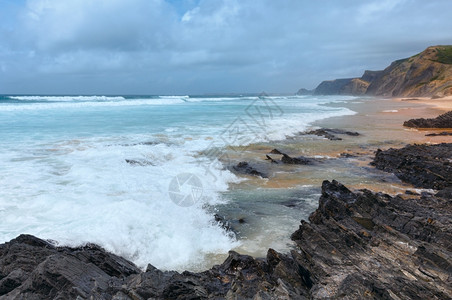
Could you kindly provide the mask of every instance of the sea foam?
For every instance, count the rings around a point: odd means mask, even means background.
[[[242,180],[227,170],[227,160],[221,159],[224,150],[229,146],[281,139],[306,129],[311,122],[324,118],[355,113],[345,108],[324,106],[337,98],[329,97],[314,99],[307,97],[275,97],[260,99],[256,97],[221,97],[201,98],[182,96],[138,97],[119,99],[95,99],[88,97],[69,100],[65,97],[40,99],[42,96],[29,96],[18,103],[0,103],[0,146],[2,150],[0,205],[0,242],[7,241],[22,233],[33,234],[40,237],[59,241],[61,245],[77,246],[87,242],[94,242],[117,254],[130,259],[144,269],[149,262],[160,269],[199,270],[206,267],[206,257],[226,253],[241,243],[214,221],[215,206],[226,201],[222,196],[231,183]],[[180,173],[191,173],[202,182],[202,197],[192,206],[182,207],[175,204],[170,195],[170,184]]]

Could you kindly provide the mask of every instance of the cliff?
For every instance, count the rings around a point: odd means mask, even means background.
[[[346,79],[339,79],[327,81],[323,81],[314,91],[313,95],[346,95],[350,94],[357,95],[364,95],[369,85],[369,83],[358,78],[348,78]]]
[[[452,46],[432,46],[418,54],[408,58],[395,61],[385,69],[381,71],[365,71],[361,78],[352,78],[324,81],[318,85],[312,94],[319,95],[359,95],[382,96],[388,97],[397,96],[403,97],[424,96],[435,96],[439,97],[452,95]]]

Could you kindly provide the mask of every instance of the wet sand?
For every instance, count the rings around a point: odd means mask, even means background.
[[[341,174],[348,178],[354,174],[346,174],[348,165],[353,165],[359,168],[367,167],[377,149],[386,149],[392,147],[400,147],[412,143],[426,143],[433,144],[445,142],[452,142],[452,136],[426,136],[426,134],[445,131],[452,132],[452,129],[415,129],[404,127],[403,122],[412,118],[434,118],[448,110],[452,110],[452,97],[438,100],[425,99],[421,100],[406,100],[398,98],[390,99],[359,99],[340,103],[328,104],[332,106],[346,107],[358,113],[352,116],[336,117],[326,119],[313,123],[311,128],[335,128],[360,133],[360,136],[336,135],[343,139],[339,141],[332,141],[322,137],[301,134],[282,141],[263,143],[248,146],[243,152],[231,151],[231,157],[236,161],[253,161],[265,171],[270,173],[270,179],[264,181],[252,177],[240,185],[254,183],[267,187],[292,187],[302,184],[320,184],[322,180],[331,178],[330,173],[338,174],[337,180],[343,180]],[[313,166],[300,166],[274,165],[265,160],[265,155],[275,148],[292,156],[304,156],[318,158],[321,163]],[[363,185],[375,190],[372,185],[364,182],[353,182],[352,185]],[[345,162],[345,163],[334,161],[334,157]],[[269,155],[273,158],[279,159],[279,155]],[[351,158],[340,158],[347,154]],[[349,172],[356,172],[353,167]],[[382,188],[377,183],[376,189]],[[316,171],[324,174],[316,175]],[[336,173],[331,170],[336,168]]]

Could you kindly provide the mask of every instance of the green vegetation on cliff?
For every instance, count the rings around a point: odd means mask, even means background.
[[[437,62],[445,64],[452,64],[452,46],[441,46],[437,48]]]

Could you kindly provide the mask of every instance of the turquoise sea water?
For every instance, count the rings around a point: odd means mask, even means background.
[[[56,240],[65,245],[78,245],[88,242],[94,242],[117,254],[127,257],[143,268],[148,262],[162,269],[194,269],[207,256],[226,252],[241,244],[241,240],[224,231],[214,220],[211,210],[218,206],[227,207],[229,200],[226,196],[230,183],[243,180],[226,169],[223,149],[250,143],[281,139],[304,130],[315,120],[354,113],[348,109],[323,105],[331,102],[347,100],[351,97],[277,96],[272,97],[238,96],[3,96],[0,100],[0,242],[5,242],[22,233],[28,233],[44,238]],[[190,206],[177,205],[171,195],[171,182],[181,174],[191,174],[200,180],[201,193],[190,196],[194,203]]]

